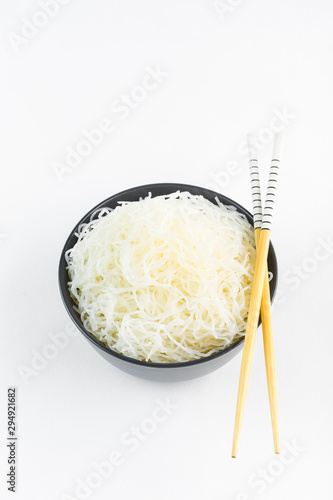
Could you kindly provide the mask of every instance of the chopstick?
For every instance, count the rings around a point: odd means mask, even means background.
[[[240,431],[244,413],[245,403],[248,387],[253,355],[261,301],[267,265],[267,258],[269,246],[274,204],[278,177],[282,136],[276,133],[275,138],[268,183],[268,185],[258,246],[249,310],[247,323],[241,368],[237,401],[234,432],[232,451],[232,457],[236,457],[240,435]]]
[[[261,304],[261,312],[263,340],[268,391],[275,453],[279,455],[279,437],[277,400],[276,373],[273,336],[270,293],[267,264],[266,268],[262,295]],[[250,157],[249,163],[250,171],[251,188],[253,212],[255,239],[256,246],[258,249],[262,222],[262,208],[260,186],[260,179],[259,172],[257,151],[251,135],[248,138]]]

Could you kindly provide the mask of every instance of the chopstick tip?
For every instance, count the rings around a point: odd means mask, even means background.
[[[250,160],[257,159],[257,149],[255,145],[255,135],[252,133],[248,133],[247,135],[248,147],[248,151]]]
[[[275,136],[273,148],[273,158],[276,159],[280,159],[281,152],[282,146],[283,136],[282,132],[279,132],[275,134]]]

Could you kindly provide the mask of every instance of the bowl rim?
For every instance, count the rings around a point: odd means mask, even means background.
[[[205,192],[218,197],[223,204],[229,204],[242,210],[251,224],[253,226],[253,215],[245,208],[237,202],[226,196],[210,189],[190,184],[162,182],[163,183],[152,183],[133,187],[114,194],[99,203],[87,212],[74,227],[67,238],[61,253],[58,269],[58,281],[61,297],[66,310],[74,324],[85,337],[97,347],[109,355],[126,362],[141,366],[147,367],[152,369],[161,368],[169,369],[174,368],[184,368],[205,363],[221,357],[231,351],[244,342],[245,335],[226,348],[209,356],[189,361],[170,363],[157,363],[144,361],[129,357],[119,353],[100,342],[92,333],[87,330],[74,314],[73,303],[72,299],[67,299],[65,292],[68,292],[67,283],[63,276],[64,267],[67,272],[65,254],[70,248],[69,243],[77,231],[79,226],[97,210],[117,197],[131,193],[138,190],[147,190],[148,194],[150,189],[156,189],[166,187],[175,188],[175,191],[185,191],[193,189],[202,192],[203,197]],[[277,289],[278,279],[278,265],[274,246],[270,242],[269,252],[271,252],[275,270],[274,276],[275,280],[275,284],[271,298],[271,304],[273,303]],[[258,327],[261,323],[260,317]]]

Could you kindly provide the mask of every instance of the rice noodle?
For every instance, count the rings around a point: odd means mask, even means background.
[[[208,356],[229,346],[245,332],[255,261],[253,228],[246,219],[232,207],[223,206],[217,199],[215,205],[203,197],[184,192],[177,192],[166,196],[148,197],[136,202],[123,202],[113,210],[105,208],[94,213],[97,218],[79,228],[77,243],[66,255],[70,280],[68,285],[84,326],[100,341],[112,349],[126,356],[146,361],[168,363],[186,361]]]

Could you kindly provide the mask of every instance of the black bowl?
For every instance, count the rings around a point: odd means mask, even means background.
[[[59,269],[59,285],[62,298],[68,313],[75,324],[84,336],[99,353],[111,363],[120,369],[133,375],[152,380],[173,381],[188,380],[205,375],[224,365],[241,350],[244,338],[240,339],[227,348],[206,358],[179,363],[151,363],[134,359],[120,354],[107,347],[96,339],[83,325],[78,314],[73,308],[74,304],[69,292],[67,284],[69,280],[66,267],[65,252],[73,247],[77,240],[76,233],[80,224],[89,222],[94,212],[103,207],[115,208],[119,201],[137,201],[141,197],[146,197],[150,192],[153,197],[172,193],[178,190],[187,191],[195,195],[201,195],[216,204],[216,196],[223,204],[234,206],[238,212],[245,215],[250,223],[253,224],[253,219],[250,213],[240,205],[232,200],[216,192],[203,188],[185,184],[167,183],[140,186],[129,189],[114,195],[100,203],[86,214],[76,225],[70,234],[65,244],[60,258]],[[270,244],[268,256],[268,268],[273,276],[270,282],[271,301],[273,300],[277,283],[277,262],[274,247]]]

